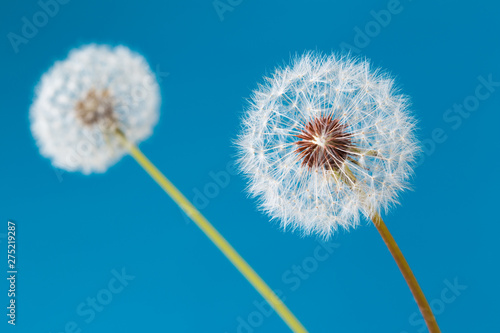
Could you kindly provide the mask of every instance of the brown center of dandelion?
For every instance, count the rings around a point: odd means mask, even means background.
[[[114,111],[114,107],[113,100],[108,89],[101,90],[91,89],[83,99],[78,101],[75,107],[77,117],[85,126],[92,126],[98,124],[100,125],[111,126],[116,123],[116,117]]]
[[[297,146],[296,151],[302,160],[302,165],[311,168],[323,168],[331,170],[338,170],[351,153],[354,147],[352,143],[352,135],[347,132],[347,126],[331,116],[320,116],[309,121],[302,130],[300,134],[295,136],[301,140],[294,142]]]

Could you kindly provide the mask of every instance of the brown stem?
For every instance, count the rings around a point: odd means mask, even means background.
[[[411,291],[416,301],[425,321],[430,333],[439,333],[440,330],[430,307],[412,271],[397,244],[381,217],[378,213],[375,213],[372,218],[373,222],[397,264]]]

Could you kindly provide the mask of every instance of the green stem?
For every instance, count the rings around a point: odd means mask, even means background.
[[[372,215],[372,221],[376,227],[381,236],[393,257],[410,289],[429,330],[430,333],[440,333],[440,330],[428,302],[404,256],[398,246],[396,242],[379,214],[375,212]],[[348,166],[345,164],[342,170],[337,171],[333,170],[335,180],[339,179],[349,186],[355,191],[358,191],[361,198],[365,199],[365,194],[356,186],[357,180],[355,176]]]
[[[427,300],[410,267],[405,258],[381,217],[377,212],[372,216],[372,220],[393,257],[409,287],[426,323],[430,333],[439,333],[440,330]]]

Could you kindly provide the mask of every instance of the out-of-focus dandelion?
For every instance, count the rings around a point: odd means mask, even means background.
[[[42,78],[36,89],[35,99],[30,111],[33,133],[42,154],[51,159],[54,166],[70,171],[78,171],[88,174],[94,172],[104,172],[128,152],[196,224],[276,311],[294,332],[307,332],[302,325],[286,306],[260,277],[212,225],[146,157],[139,149],[136,144],[150,136],[158,119],[160,98],[158,82],[144,58],[123,46],[111,47],[103,45],[88,45],[72,51],[67,59],[56,63]]]
[[[70,171],[80,171],[86,174],[94,172],[104,172],[124,155],[126,151],[119,139],[113,133],[118,127],[131,142],[138,143],[148,138],[158,120],[160,96],[158,84],[147,62],[143,57],[123,46],[111,47],[103,45],[88,45],[71,51],[67,59],[58,62],[43,76],[35,91],[35,99],[30,111],[32,131],[43,155],[51,159],[54,166]]]
[[[298,229],[306,234],[317,233],[326,238],[340,227],[348,229],[359,224],[360,215],[372,219],[397,262],[432,332],[438,333],[439,329],[425,297],[397,245],[378,214],[397,202],[398,193],[407,187],[407,181],[412,172],[412,164],[419,148],[414,132],[416,120],[410,115],[408,99],[396,91],[392,79],[381,71],[371,69],[368,62],[347,57],[325,56],[307,53],[296,58],[291,66],[277,69],[271,77],[255,91],[249,108],[243,120],[243,130],[237,141],[240,153],[239,164],[243,172],[249,179],[249,192],[259,200],[260,207],[274,219],[280,220],[283,228]]]

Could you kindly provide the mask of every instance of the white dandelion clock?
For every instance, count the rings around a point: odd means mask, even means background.
[[[116,135],[112,135],[114,131],[119,130],[133,143],[141,142],[150,136],[159,116],[160,93],[158,83],[147,62],[143,57],[123,46],[112,47],[104,45],[87,45],[70,52],[67,59],[57,62],[42,78],[35,91],[35,99],[30,111],[33,134],[40,148],[41,154],[51,159],[54,166],[70,171],[79,171],[86,174],[104,172],[121,158],[127,152]]]
[[[330,236],[340,227],[348,229],[359,224],[360,216],[365,216],[373,221],[394,256],[421,308],[428,315],[426,319],[431,327],[437,327],[427,302],[406,263],[379,214],[398,202],[398,194],[407,187],[407,182],[412,173],[413,162],[419,149],[415,134],[415,120],[410,113],[408,98],[398,92],[392,79],[380,70],[372,69],[368,61],[348,57],[326,56],[308,53],[296,58],[290,66],[279,68],[254,92],[250,106],[243,119],[243,129],[237,141],[240,167],[249,180],[249,193],[259,199],[260,207],[274,219],[280,220],[283,228],[300,229],[304,234],[317,233],[324,237]]]
[[[328,236],[339,227],[349,228],[358,224],[360,212],[368,216],[397,202],[398,191],[406,187],[406,182],[411,173],[411,164],[417,151],[417,144],[414,133],[415,120],[409,114],[407,98],[399,94],[388,76],[378,71],[371,70],[368,62],[344,58],[316,56],[312,54],[307,54],[295,60],[292,66],[279,69],[254,94],[251,105],[244,119],[243,132],[238,141],[241,154],[240,165],[250,181],[249,189],[251,194],[259,197],[262,208],[274,218],[281,220],[284,227],[300,228],[307,234],[313,232]]]

